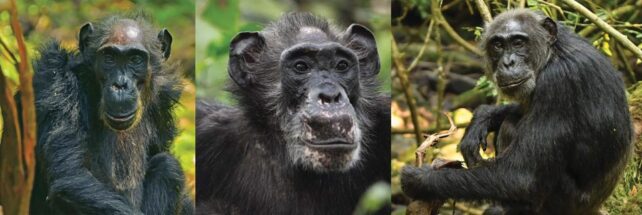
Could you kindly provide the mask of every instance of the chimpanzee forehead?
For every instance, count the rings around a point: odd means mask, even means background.
[[[143,39],[143,33],[141,29],[135,21],[128,19],[124,19],[116,22],[112,27],[110,33],[108,37],[104,43],[123,45],[135,43],[142,43]]]
[[[498,16],[488,29],[492,29],[492,32],[487,32],[489,36],[492,35],[507,35],[513,33],[529,34],[535,27],[536,29],[539,24],[536,17],[537,15],[531,12],[522,13],[518,12],[521,10],[516,10],[502,14]]]
[[[517,32],[524,32],[525,26],[526,28],[524,21],[519,19],[513,19],[515,18],[511,19],[503,20],[503,22],[499,23],[496,29],[495,35],[504,35]]]
[[[329,40],[328,36],[325,32],[318,28],[314,27],[305,26],[300,28],[298,33],[296,37],[298,42],[310,42],[317,43],[324,42]]]

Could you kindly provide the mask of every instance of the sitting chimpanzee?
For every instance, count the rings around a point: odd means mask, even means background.
[[[379,93],[376,76],[380,68],[374,35],[363,26],[354,24],[341,33],[336,32],[325,20],[306,13],[289,13],[259,32],[242,32],[231,41],[228,73],[231,78],[228,88],[240,104],[235,107],[214,104],[200,103],[197,107],[197,213],[246,214],[349,214],[353,212],[361,196],[368,187],[379,180],[389,182],[390,136],[389,96]]]
[[[472,200],[488,199],[499,202],[502,207],[493,207],[485,212],[489,214],[597,214],[601,205],[613,190],[626,163],[631,146],[632,128],[623,84],[609,60],[587,42],[565,27],[538,13],[523,9],[505,12],[497,17],[485,30],[482,46],[486,54],[487,74],[497,85],[502,94],[518,103],[504,106],[482,106],[477,109],[461,143],[461,149],[468,166],[469,170],[419,168],[407,167],[402,170],[402,186],[405,193],[416,199],[431,200],[450,198]],[[485,145],[488,132],[497,132],[496,145],[501,150],[493,160],[482,160],[479,154],[479,144]]]
[[[31,204],[31,214],[191,214],[194,206],[184,191],[184,176],[178,161],[168,153],[170,145],[176,134],[176,130],[172,111],[180,95],[181,89],[180,80],[175,71],[166,65],[165,60],[169,57],[172,38],[168,31],[164,29],[156,33],[140,14],[129,18],[111,17],[96,25],[89,23],[81,27],[79,35],[79,52],[64,51],[55,41],[41,48],[41,58],[35,62],[34,82],[38,128],[37,152],[37,171]]]

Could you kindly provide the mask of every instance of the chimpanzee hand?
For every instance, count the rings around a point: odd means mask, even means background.
[[[474,166],[478,163],[483,159],[479,152],[479,146],[481,145],[484,150],[487,148],[487,143],[486,138],[489,133],[493,110],[497,108],[489,105],[480,105],[474,112],[471,122],[467,128],[465,133],[460,143],[460,149],[466,163],[469,168]]]
[[[411,166],[407,165],[402,169],[401,178],[401,184],[402,190],[405,194],[414,199],[419,199],[426,200],[430,199],[430,195],[425,188],[426,179],[429,174],[434,171],[430,166],[418,167]]]
[[[489,132],[498,131],[502,123],[508,115],[512,114],[519,113],[519,106],[514,104],[512,105],[504,105],[500,106],[482,105],[475,109],[471,122],[467,128],[465,133],[460,143],[460,149],[468,167],[473,167],[483,160],[479,152],[479,146],[481,145],[482,149],[486,151],[487,145],[486,138]]]

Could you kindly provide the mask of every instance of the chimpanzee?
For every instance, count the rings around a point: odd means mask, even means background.
[[[368,187],[378,181],[389,182],[390,136],[389,96],[379,92],[377,77],[380,67],[375,38],[367,28],[355,23],[342,32],[338,32],[323,19],[307,13],[296,12],[286,14],[259,32],[241,32],[231,41],[228,72],[231,79],[227,87],[237,101],[236,108],[216,103],[199,103],[197,107],[197,213],[246,214],[349,214],[353,212],[361,196]],[[381,213],[389,213],[387,206]]]
[[[405,167],[402,172],[402,190],[413,198],[426,200],[445,199],[449,198],[471,200],[487,199],[499,202],[502,207],[493,207],[485,212],[491,214],[598,214],[601,205],[614,189],[628,158],[632,139],[632,127],[623,84],[609,60],[583,39],[564,26],[539,13],[524,9],[502,12],[485,30],[481,45],[486,54],[487,76],[493,80],[503,95],[514,100],[517,104],[498,106],[482,106],[475,110],[473,118],[461,142],[461,149],[469,169],[465,170],[448,169],[436,170],[425,168]],[[496,143],[501,150],[494,159],[482,160],[479,154],[479,143],[485,148],[486,137],[489,132],[497,132]]]
[[[31,214],[192,214],[194,205],[184,191],[184,175],[178,162],[169,152],[169,147],[177,132],[173,115],[173,111],[182,90],[180,78],[171,66],[165,63],[170,54],[172,37],[167,30],[155,31],[142,14],[129,17],[112,16],[96,25],[87,22],[79,31],[79,51],[65,51],[56,41],[41,47],[41,57],[35,63],[34,87],[36,98],[38,136],[36,149],[37,171],[31,203]]]

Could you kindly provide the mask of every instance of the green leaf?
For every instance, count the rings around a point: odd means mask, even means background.
[[[360,215],[361,214],[372,214],[377,211],[385,204],[390,202],[391,190],[390,185],[384,182],[378,182],[373,185],[366,191],[362,197],[358,206],[354,214]]]
[[[207,22],[216,27],[216,28],[230,30],[237,29],[240,15],[239,4],[239,0],[230,0],[222,1],[210,0],[207,4],[202,16],[205,20]]]

